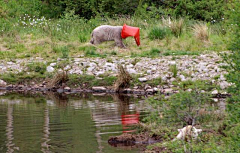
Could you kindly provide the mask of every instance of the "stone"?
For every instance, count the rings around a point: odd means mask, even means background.
[[[139,78],[137,79],[141,82],[145,82],[149,79],[145,78]]]
[[[50,66],[54,67],[55,65],[56,67],[56,63],[51,63]]]
[[[153,94],[154,93],[154,89],[148,89],[146,90],[147,94]]]
[[[51,66],[48,66],[47,68],[47,72],[52,73],[50,72],[54,72],[55,69]]]
[[[228,82],[224,81],[223,82],[219,82],[221,83],[219,84],[221,89],[225,89],[229,86]]]
[[[0,81],[0,87],[4,87],[8,85],[7,84],[5,81],[1,80]]]
[[[67,86],[65,87],[64,88],[65,91],[70,91],[71,89],[71,88]]]
[[[126,70],[130,73],[128,74],[137,74],[136,70],[135,70],[131,68],[130,68]]]
[[[164,88],[164,93],[173,93],[173,89],[169,88],[165,89]]]
[[[186,79],[184,75],[180,75],[179,78],[182,80],[180,81],[185,81]]]
[[[213,90],[211,94],[215,95],[219,93],[218,90],[214,90],[214,92]]]
[[[106,88],[101,86],[97,87],[92,87],[92,90],[96,92],[105,92],[106,90]]]
[[[169,65],[176,65],[176,61],[169,61],[169,63],[168,61]]]

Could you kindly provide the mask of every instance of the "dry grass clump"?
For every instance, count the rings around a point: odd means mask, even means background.
[[[194,36],[198,39],[202,41],[207,41],[205,42],[209,41],[209,37],[210,33],[209,35],[209,30],[206,24],[202,23],[197,23],[199,24],[195,24],[192,29],[193,31]]]
[[[127,88],[130,86],[130,82],[132,78],[130,75],[124,68],[120,63],[118,66],[118,76],[116,81],[114,85],[114,89],[116,92],[120,92],[122,89]]]
[[[57,72],[55,76],[51,80],[48,84],[48,86],[47,84],[48,88],[58,87],[61,86],[66,83],[69,79],[67,72],[68,71],[60,71],[62,72]]]
[[[169,27],[172,33],[177,37],[181,35],[183,31],[184,21],[185,20],[181,18],[177,20],[175,19],[172,20],[169,16],[167,19],[163,18],[162,17],[162,22],[164,26]]]

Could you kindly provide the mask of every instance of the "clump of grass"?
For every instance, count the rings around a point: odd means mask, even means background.
[[[182,33],[184,24],[184,20],[181,18],[177,20],[178,19],[173,20],[172,21],[170,17],[166,19],[164,18],[162,18],[162,22],[164,26],[169,27],[172,33],[177,37],[179,37]]]
[[[48,88],[52,88],[61,86],[66,83],[69,79],[67,71],[66,71],[62,70],[64,71],[59,72],[58,71],[48,84],[48,86],[47,84]]]
[[[33,72],[38,72],[36,73],[44,74],[46,71],[46,64],[38,62],[36,63],[31,63],[27,65],[28,71]]]
[[[132,78],[129,73],[125,70],[123,66],[119,64],[118,67],[118,74],[117,79],[114,85],[114,89],[116,92],[120,92],[122,89],[127,88],[130,86],[130,82]]]
[[[79,41],[82,43],[87,41],[87,39],[86,35],[79,35]]]
[[[209,30],[206,24],[202,23],[197,23],[199,24],[195,24],[192,29],[193,29],[193,33],[196,38],[202,41],[209,41],[209,37],[210,33],[209,35]]]
[[[151,40],[158,39],[160,39],[161,40],[170,35],[170,31],[169,28],[165,27],[155,27],[153,28],[152,28],[149,34],[150,35],[148,35]]]
[[[170,68],[170,72],[172,72],[173,74],[174,79],[177,75],[178,71],[176,64],[175,65],[171,65]]]
[[[60,53],[62,56],[62,58],[68,58],[69,56],[69,47],[67,46],[62,46],[60,47],[56,46],[58,47],[53,47],[53,52],[58,53]]]

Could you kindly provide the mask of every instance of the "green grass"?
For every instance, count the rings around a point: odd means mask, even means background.
[[[150,30],[152,31],[150,31],[148,36],[150,40],[158,39],[161,40],[170,35],[171,33],[170,29],[165,27],[155,27]]]
[[[30,23],[26,18],[24,21],[27,25],[22,24],[23,15],[21,19],[19,18],[0,19],[7,22],[0,22],[0,39],[1,45],[8,49],[8,51],[0,51],[0,59],[39,57],[55,59],[60,58],[75,57],[80,55],[84,55],[90,57],[105,57],[110,55],[140,57],[153,57],[175,55],[198,55],[205,51],[218,51],[227,50],[226,44],[224,42],[228,41],[230,36],[227,30],[226,33],[218,32],[214,32],[210,34],[210,43],[205,43],[195,39],[190,27],[194,24],[185,18],[184,23],[184,28],[181,28],[181,33],[176,37],[172,34],[170,29],[165,27],[161,21],[157,21],[150,18],[148,24],[140,24],[145,23],[142,19],[136,18],[127,19],[125,18],[100,20],[99,18],[87,20],[75,18],[74,22],[68,18],[53,19],[51,20],[45,19],[33,26]],[[133,26],[137,26],[141,28],[141,43],[140,47],[136,46],[134,39],[130,37],[123,41],[127,46],[126,50],[122,51],[122,49],[112,46],[113,42],[109,43],[104,43],[95,47],[89,44],[92,30],[96,27],[103,24],[116,25],[123,25],[123,23]],[[214,31],[219,31],[219,27],[215,25],[210,25]],[[5,29],[2,32],[1,29]]]

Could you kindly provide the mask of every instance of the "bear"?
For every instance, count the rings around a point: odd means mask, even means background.
[[[123,44],[121,34],[123,27],[124,26],[114,26],[106,25],[102,25],[97,27],[92,31],[90,43],[96,45],[97,45],[103,42],[108,41],[115,41],[115,45],[122,48],[126,48],[127,47]]]

